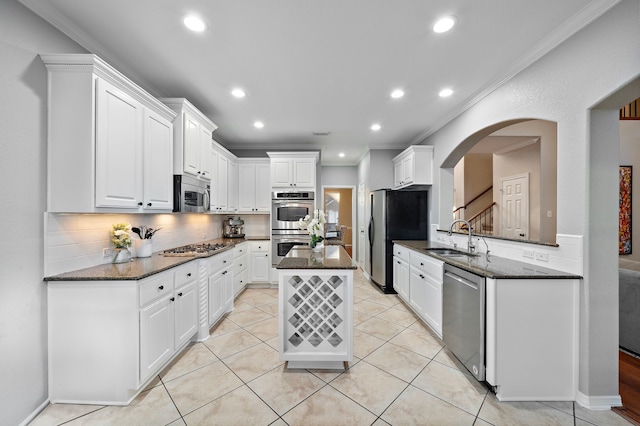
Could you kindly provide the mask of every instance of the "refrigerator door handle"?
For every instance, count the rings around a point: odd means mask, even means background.
[[[370,220],[368,232],[369,236],[369,242],[371,246],[373,245],[374,237],[374,220],[372,216],[370,219]]]

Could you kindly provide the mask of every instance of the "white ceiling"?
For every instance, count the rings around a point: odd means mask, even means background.
[[[618,0],[396,0],[234,0],[20,0],[25,5],[158,97],[186,97],[219,126],[213,138],[229,149],[320,149],[323,165],[354,165],[369,148],[404,148],[425,138],[509,78],[613,6]],[[183,27],[180,17],[188,13],[198,13],[209,25],[205,33],[194,33]],[[442,15],[455,15],[457,24],[452,31],[436,35],[430,27]],[[242,87],[248,94],[243,100],[229,95],[233,87]],[[449,86],[456,92],[449,98],[438,98],[438,91]],[[407,95],[400,99],[390,99],[390,91],[401,87]],[[265,122],[264,129],[255,129],[252,124],[256,119]],[[380,132],[372,132],[369,127],[375,122],[382,124]],[[312,132],[330,132],[328,136],[314,136]]]

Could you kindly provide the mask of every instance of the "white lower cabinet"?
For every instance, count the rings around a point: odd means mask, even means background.
[[[396,244],[394,248],[394,287],[400,296],[414,311],[423,321],[427,323],[438,336],[442,337],[442,292],[443,262]]]
[[[197,278],[197,262],[191,262],[140,280],[84,281],[47,281],[49,352],[49,398],[52,403],[73,403],[123,405],[129,404],[151,379],[181,351],[196,334],[197,316],[196,284]]]
[[[394,259],[393,282],[393,286],[396,291],[402,300],[409,304],[409,283],[410,279],[409,260],[409,250],[396,244],[394,247]]]
[[[213,256],[208,260],[209,264],[207,269],[208,277],[208,325],[211,326],[226,313],[233,309],[233,251],[228,251],[223,253]]]
[[[270,247],[269,240],[262,240],[258,241],[253,241],[249,242],[250,246],[250,275],[249,279],[251,283],[270,282],[271,263],[270,254]]]
[[[248,251],[249,243],[243,242],[234,247],[233,285],[233,293],[234,297],[240,294],[246,286],[247,282]]]

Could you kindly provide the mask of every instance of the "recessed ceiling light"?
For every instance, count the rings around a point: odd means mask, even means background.
[[[404,92],[402,89],[396,89],[392,91],[390,96],[395,99],[403,97],[405,93]]]
[[[452,95],[453,94],[453,90],[449,88],[444,88],[446,89],[443,89],[439,92],[439,96],[442,97],[448,97]]]
[[[246,95],[245,91],[239,88],[234,88],[231,92],[232,95],[237,98],[244,98]]]
[[[433,31],[437,33],[443,33],[448,31],[453,28],[456,22],[456,18],[452,16],[448,16],[442,18],[435,23],[433,27]]]
[[[206,28],[206,24],[202,19],[197,16],[193,15],[188,15],[183,18],[183,24],[189,29],[196,32],[203,32]]]
[[[342,158],[345,157],[345,153],[343,152],[341,152],[337,155],[340,155],[338,156]]]
[[[255,121],[253,125],[257,128],[260,129],[264,127],[264,123],[260,121]]]
[[[381,125],[377,123],[373,124],[370,128],[371,128],[371,130],[375,131],[379,131],[381,129]]]

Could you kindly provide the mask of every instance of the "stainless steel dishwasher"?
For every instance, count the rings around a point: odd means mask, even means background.
[[[485,381],[485,278],[445,263],[444,268],[443,293],[443,339],[446,345],[473,375],[480,381]]]

